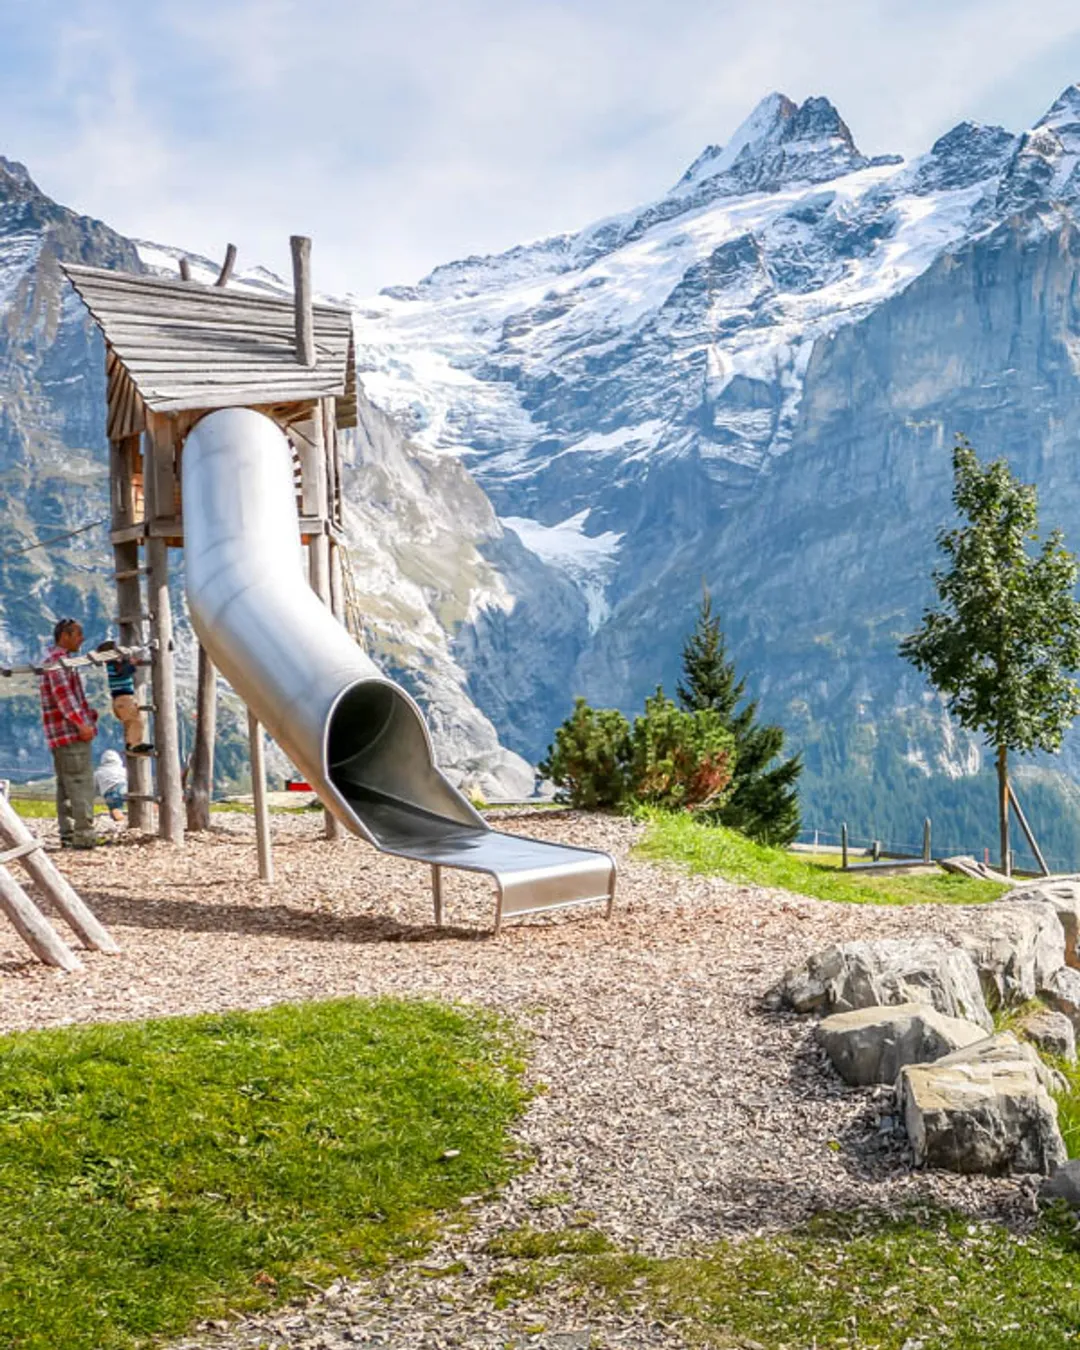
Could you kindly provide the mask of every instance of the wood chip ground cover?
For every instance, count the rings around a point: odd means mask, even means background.
[[[606,924],[597,909],[574,911],[509,926],[497,942],[489,938],[494,896],[484,879],[451,873],[446,884],[447,928],[432,927],[427,868],[378,854],[358,840],[325,842],[316,816],[274,817],[276,883],[257,882],[251,817],[225,815],[180,853],[156,841],[129,841],[91,856],[63,854],[64,870],[125,946],[118,960],[88,954],[86,974],[64,978],[31,963],[0,928],[0,1027],[14,1028],[246,1008],[355,994],[456,999],[513,1016],[531,1037],[530,1082],[538,1088],[515,1132],[533,1163],[493,1198],[476,1197],[447,1215],[444,1236],[422,1262],[396,1265],[374,1281],[338,1282],[310,1305],[200,1333],[180,1345],[339,1350],[358,1344],[405,1350],[422,1346],[679,1346],[693,1333],[693,1317],[643,1290],[637,1302],[573,1292],[580,1284],[547,1281],[498,1307],[492,1289],[524,1259],[500,1254],[497,1238],[523,1231],[594,1230],[617,1251],[663,1260],[711,1250],[717,1242],[779,1236],[825,1211],[860,1209],[902,1217],[913,1202],[1022,1233],[1035,1221],[1034,1190],[1024,1181],[912,1173],[885,1094],[843,1086],[822,1061],[805,1020],[761,1013],[757,1001],[783,970],[831,941],[949,931],[961,911],[951,906],[838,905],[648,862],[631,854],[642,827],[624,819],[541,812],[515,824],[535,836],[608,849],[619,858],[620,882],[614,919]],[[593,1258],[569,1253],[555,1259],[566,1266]]]

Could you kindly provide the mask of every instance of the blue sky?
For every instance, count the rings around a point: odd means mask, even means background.
[[[1080,79],[1080,7],[1075,0],[1041,0],[1036,12],[1014,0],[817,0],[646,0],[382,0],[4,0],[0,14],[0,154],[23,161],[50,195],[125,232],[219,256],[232,238],[246,263],[260,261],[287,272],[289,233],[312,234],[317,286],[366,294],[388,283],[412,281],[437,263],[574,227],[661,194],[706,144],[724,141],[759,99],[776,88],[797,99],[823,93],[836,103],[864,152],[917,154],[964,117],[1021,129],[1036,120],[1066,85]]]

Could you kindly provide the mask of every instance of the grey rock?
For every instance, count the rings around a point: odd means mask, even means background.
[[[1062,967],[1046,980],[1039,991],[1044,1000],[1054,1009],[1064,1014],[1072,1023],[1074,1030],[1080,1027],[1080,972],[1070,967]]]
[[[1042,1051],[1062,1058],[1069,1062],[1076,1062],[1076,1048],[1075,1029],[1068,1016],[1061,1012],[1046,1010],[1038,1010],[1025,1015],[1018,1021],[1017,1026],[1023,1037],[1033,1043]]]
[[[872,1007],[834,1015],[823,1020],[816,1029],[817,1038],[843,1079],[852,1085],[893,1084],[903,1065],[931,1062],[985,1038],[985,1029],[973,1023],[946,1016],[927,1004],[906,1003],[892,1007]]]
[[[938,938],[859,940],[833,946],[812,956],[803,966],[786,974],[780,986],[785,1001],[798,1012],[845,1012],[860,1008],[916,1003],[927,1004],[949,1017],[972,1022],[990,1031],[993,1023],[982,992],[978,972],[967,951]]]
[[[1080,953],[1078,949],[1078,935],[1080,931],[1080,880],[1072,878],[1055,878],[1014,891],[1008,899],[1014,904],[1040,903],[1053,906],[1063,929],[1065,941],[1065,955],[1063,964],[1080,969]]]
[[[1043,1181],[1040,1187],[1039,1195],[1044,1201],[1063,1200],[1074,1208],[1080,1208],[1080,1159],[1073,1159],[1063,1164],[1050,1176]]]
[[[1057,1123],[1057,1107],[1048,1090],[1056,1085],[1034,1050],[1009,1033],[1000,1033],[927,1065],[910,1065],[902,1068],[896,1089],[916,1164],[963,1173],[998,1175],[1010,1173],[1053,1173],[1068,1157]]]
[[[1018,904],[1011,895],[995,903],[966,910],[961,925],[954,930],[955,940],[969,953],[977,968],[987,1003],[992,1008],[1017,1006],[1032,999],[1056,970],[1065,964],[1066,952],[1065,934],[1056,907],[1046,899],[1030,896]]]

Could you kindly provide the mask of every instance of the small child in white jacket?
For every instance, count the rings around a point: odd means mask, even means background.
[[[117,751],[111,749],[104,751],[99,765],[94,774],[95,787],[98,795],[104,799],[112,820],[119,823],[124,821],[124,809],[128,784],[126,770],[120,756]]]

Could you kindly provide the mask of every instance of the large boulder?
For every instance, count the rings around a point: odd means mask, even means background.
[[[1000,1033],[927,1065],[908,1065],[901,1070],[896,1089],[916,1164],[964,1173],[1002,1174],[1009,1173],[1052,1173],[1068,1158],[1057,1122],[1057,1106],[1049,1092],[1056,1084],[1032,1047],[1022,1044],[1010,1033]]]
[[[928,1004],[948,1017],[971,1021],[991,1031],[993,1023],[984,998],[977,970],[968,952],[942,939],[928,937],[911,939],[886,939],[840,943],[813,955],[804,965],[786,973],[772,1001],[782,1001],[799,1012],[838,1013],[860,1008],[917,1003]]]
[[[1080,1030],[1080,971],[1069,967],[1061,967],[1041,985],[1040,992],[1043,999],[1054,1009],[1068,1017],[1075,1030]]]
[[[986,1037],[985,1029],[970,1022],[946,1016],[927,1004],[907,1003],[891,1007],[872,1007],[831,1015],[818,1024],[816,1035],[837,1070],[847,1083],[854,1085],[894,1084],[903,1065],[931,1062]]]
[[[1025,1014],[1017,1021],[1016,1027],[1023,1038],[1047,1053],[1074,1063],[1076,1059],[1076,1030],[1063,1012],[1053,1012],[1048,1008],[1037,1008]]]
[[[1016,889],[1007,898],[1010,904],[1047,904],[1053,908],[1063,929],[1065,944],[1065,955],[1061,964],[1080,969],[1080,952],[1078,948],[1078,936],[1080,932],[1080,878],[1057,878],[1038,882]]]
[[[997,902],[964,910],[953,919],[950,936],[968,952],[976,966],[987,1003],[992,1008],[1017,1006],[1032,999],[1052,973],[1066,963],[1065,933],[1056,907],[1045,899],[1031,896],[1020,904],[1009,896]]]

